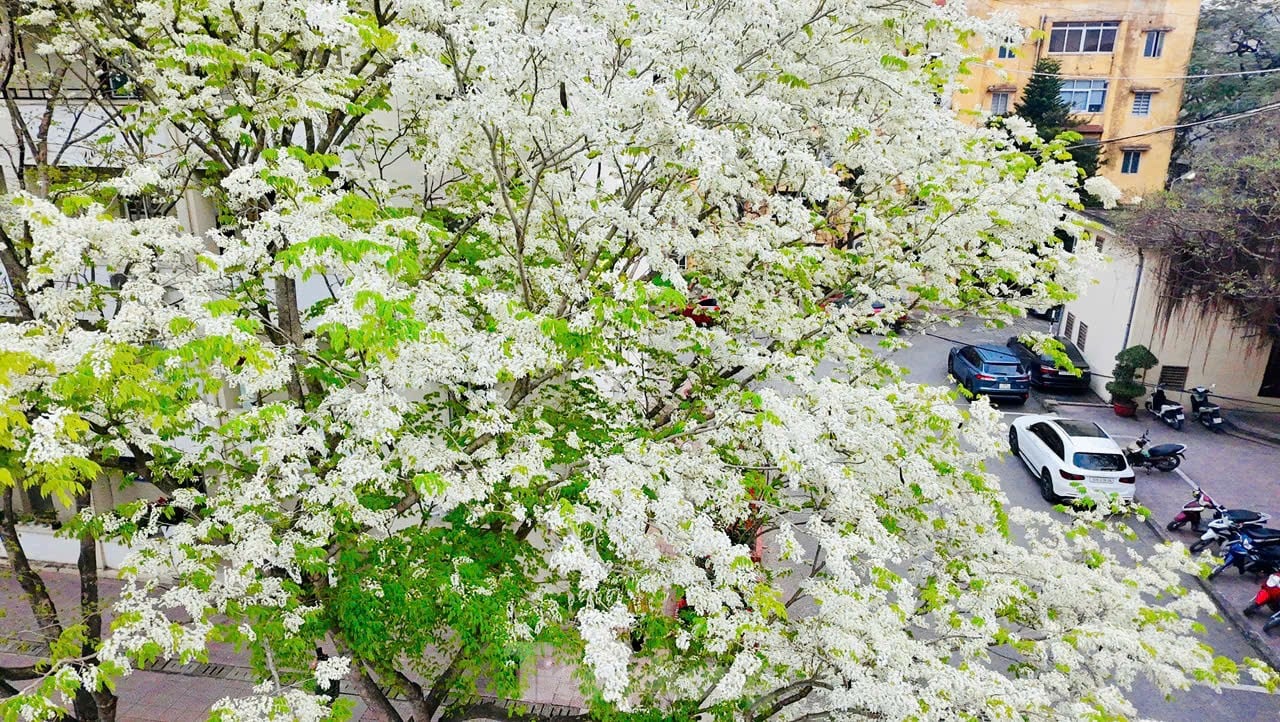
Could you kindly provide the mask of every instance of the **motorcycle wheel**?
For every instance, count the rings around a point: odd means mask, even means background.
[[[1273,629],[1278,626],[1280,626],[1280,615],[1274,616],[1266,622],[1263,627],[1263,633],[1269,633]]]
[[[1154,462],[1154,467],[1163,472],[1171,472],[1179,466],[1181,461],[1180,457],[1173,456],[1171,457],[1164,457]]]
[[[1262,605],[1260,605],[1255,602],[1250,604],[1242,610],[1243,615],[1247,616],[1251,616],[1256,613],[1262,609]]]
[[[1175,420],[1171,425],[1174,430],[1181,430],[1184,422],[1181,420]]]
[[[1192,544],[1189,549],[1192,554],[1198,553],[1209,547],[1213,542],[1213,540],[1205,540],[1201,539]]]
[[[1223,563],[1213,568],[1209,573],[1207,579],[1213,579],[1219,575],[1228,568],[1229,564]]]
[[[1181,521],[1170,521],[1166,526],[1167,531],[1177,531],[1188,522],[1185,520]]]

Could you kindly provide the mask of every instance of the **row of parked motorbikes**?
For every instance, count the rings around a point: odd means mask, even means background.
[[[1187,390],[1191,404],[1191,418],[1211,430],[1221,432],[1223,423],[1220,406],[1209,401],[1212,385],[1208,388],[1200,386]],[[1145,403],[1145,410],[1175,430],[1181,430],[1187,415],[1182,404],[1168,399],[1163,385],[1158,385],[1152,395]]]
[[[1201,520],[1206,514],[1211,516],[1200,537],[1190,548],[1192,553],[1198,553],[1215,544],[1223,545],[1221,562],[1210,571],[1208,577],[1212,579],[1233,566],[1242,574],[1247,572],[1266,576],[1252,603],[1242,611],[1246,615],[1252,615],[1265,609],[1270,615],[1263,627],[1265,633],[1280,627],[1280,530],[1264,526],[1270,518],[1266,513],[1243,509],[1228,509],[1215,501],[1199,488],[1194,488],[1192,498],[1166,527],[1170,531],[1176,531],[1187,525],[1194,531],[1201,531]]]

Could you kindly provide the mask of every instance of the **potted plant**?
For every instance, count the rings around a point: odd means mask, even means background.
[[[1113,380],[1104,386],[1111,395],[1111,403],[1116,414],[1120,416],[1133,416],[1137,405],[1135,400],[1146,392],[1146,386],[1136,379],[1140,370],[1144,372],[1158,364],[1158,360],[1146,346],[1136,345],[1123,350],[1116,355],[1116,364],[1112,372]]]

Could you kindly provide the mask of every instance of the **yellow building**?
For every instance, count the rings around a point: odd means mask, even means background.
[[[983,62],[971,64],[971,74],[964,79],[967,91],[953,94],[952,104],[957,111],[982,111],[998,114],[1012,111],[1030,77],[1036,60],[1047,56],[1060,62],[1064,97],[1076,111],[1087,139],[1106,141],[1100,172],[1123,190],[1128,198],[1164,187],[1174,137],[1172,132],[1132,137],[1177,122],[1183,86],[1198,23],[1201,0],[970,0],[969,11],[982,17],[1011,12],[1029,32],[1027,41],[1007,46],[979,49]]]

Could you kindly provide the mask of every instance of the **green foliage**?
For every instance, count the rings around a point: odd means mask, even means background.
[[[1116,355],[1116,364],[1112,372],[1113,380],[1106,384],[1106,389],[1111,395],[1114,403],[1131,402],[1145,393],[1145,386],[1136,380],[1139,371],[1144,371],[1153,367],[1159,363],[1157,359],[1148,348],[1142,345],[1136,345],[1124,349]]]
[[[1280,70],[1280,3],[1275,0],[1218,0],[1202,6],[1188,71],[1188,75],[1203,75]],[[1184,84],[1179,121],[1189,123],[1247,110],[1275,101],[1280,93],[1280,72],[1251,72],[1244,74],[1188,79]],[[1254,120],[1246,119],[1235,123],[1199,125],[1180,129],[1176,137],[1170,169],[1171,176],[1177,176],[1189,168],[1200,169],[1195,159],[1197,145],[1208,138],[1247,132],[1254,125]]]

